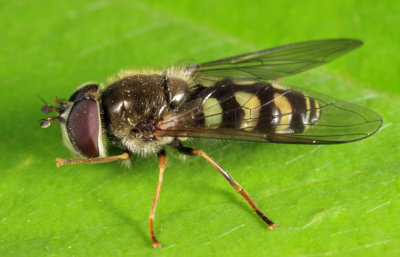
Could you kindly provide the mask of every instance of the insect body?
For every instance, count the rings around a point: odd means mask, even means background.
[[[277,84],[276,79],[301,72],[328,62],[360,46],[362,41],[351,39],[331,39],[298,43],[196,65],[153,72],[123,71],[111,78],[105,90],[95,83],[88,83],[77,89],[67,101],[55,100],[57,106],[45,105],[42,109],[43,113],[58,112],[57,116],[43,120],[41,127],[48,127],[55,119],[60,121],[64,143],[76,154],[85,158],[73,159],[57,159],[57,165],[80,163],[97,163],[128,159],[131,153],[143,155],[158,154],[160,171],[157,189],[149,217],[151,238],[154,247],[162,246],[155,236],[153,227],[156,205],[159,199],[163,175],[166,165],[165,145],[171,146],[184,154],[201,156],[216,168],[221,174],[246,200],[261,219],[267,224],[270,230],[277,226],[262,213],[246,191],[217,163],[203,151],[182,146],[181,138],[210,138],[266,142],[308,144],[331,144],[355,141],[370,136],[378,130],[382,122],[380,116],[371,110],[307,90],[281,86]],[[105,137],[125,151],[118,156],[107,156]]]

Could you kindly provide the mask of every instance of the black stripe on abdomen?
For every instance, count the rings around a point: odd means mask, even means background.
[[[263,88],[257,92],[257,97],[259,98],[261,105],[259,115],[259,120],[256,127],[256,130],[262,132],[266,132],[270,133],[275,132],[274,124],[280,121],[277,116],[275,117],[274,115],[279,115],[279,111],[273,103],[273,88],[271,84],[266,82],[261,84],[263,84]]]
[[[216,90],[212,96],[214,98],[216,98],[219,104],[222,109],[222,121],[219,127],[222,128],[240,128],[241,123],[244,116],[244,112],[242,108],[235,98],[234,94],[238,91],[236,86],[230,81],[221,81],[216,84],[216,87],[219,87],[218,83],[222,83],[224,90]]]
[[[303,94],[297,91],[292,91],[286,95],[287,98],[291,104],[292,110],[292,115],[290,124],[289,129],[293,131],[295,133],[299,133],[304,131],[305,127],[305,123],[307,123],[306,116],[307,115],[306,100]]]

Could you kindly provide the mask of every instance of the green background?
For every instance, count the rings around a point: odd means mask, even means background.
[[[399,118],[400,98],[400,5],[395,1],[235,1],[91,1],[1,1],[0,6],[0,108],[0,256],[277,256],[400,256],[399,192],[400,188]],[[53,124],[49,129],[40,129],[38,120],[47,116],[40,113],[41,102],[37,94],[49,101],[55,96],[67,98],[77,86],[89,80],[100,82],[122,68],[165,67],[170,64],[194,60],[201,62],[269,47],[306,40],[351,36],[365,41],[363,47],[330,64],[284,80],[286,84],[304,87],[371,108],[382,115],[385,124],[377,134],[365,140],[349,144],[326,146],[285,145],[231,142],[200,142],[191,144],[205,149],[245,187],[265,213],[281,226],[270,233],[245,203],[214,169],[199,158],[183,158],[168,148],[169,160],[155,222],[156,234],[165,247],[153,250],[148,235],[148,215],[156,185],[158,172],[156,158],[133,158],[131,170],[116,163],[97,165],[80,165],[55,168],[55,158],[72,156],[60,141],[58,124]]]

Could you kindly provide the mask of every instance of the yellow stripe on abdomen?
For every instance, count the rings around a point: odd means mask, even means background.
[[[222,122],[222,113],[223,111],[221,106],[216,98],[209,98],[204,102],[203,106],[203,110],[205,121],[205,125],[208,127],[219,127],[219,126]]]
[[[314,98],[315,112],[315,122],[319,120],[321,112],[320,106],[318,101],[315,99]]]
[[[249,131],[254,129],[257,125],[259,119],[260,113],[260,109],[261,102],[259,98],[254,94],[242,91],[240,91],[235,93],[235,96],[236,100],[242,108],[244,112],[243,120],[242,121],[240,125],[240,128]]]
[[[275,131],[277,133],[287,133],[290,126],[290,124],[292,116],[292,107],[288,99],[282,94],[278,93],[274,93],[274,103],[276,107],[279,110],[280,114],[280,118],[279,123]]]
[[[308,97],[305,97],[306,109],[305,121],[304,119],[303,122],[303,123],[306,127],[309,123],[309,122],[311,111],[311,105],[310,101],[311,101],[313,100]]]

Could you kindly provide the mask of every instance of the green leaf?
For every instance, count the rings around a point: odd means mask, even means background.
[[[400,256],[400,221],[398,217],[400,182],[399,120],[400,96],[400,36],[398,32],[400,7],[396,1],[288,1],[175,1],[43,1],[4,1],[0,3],[1,30],[0,81],[1,92],[0,133],[0,256],[299,256]],[[96,165],[78,165],[55,168],[55,157],[67,158],[71,155],[61,142],[57,123],[44,130],[39,127],[41,101],[36,94],[49,101],[55,96],[67,98],[77,86],[87,81],[105,81],[108,76],[123,68],[165,67],[183,60],[206,61],[284,44],[307,40],[340,37],[358,38],[365,42],[363,47],[323,67],[286,79],[282,83],[308,88],[373,109],[382,115],[385,124],[377,134],[365,140],[349,144],[325,146],[285,145],[231,142],[190,142],[189,145],[202,148],[231,173],[234,178],[245,188],[264,212],[281,227],[269,232],[247,204],[209,164],[197,157],[183,159],[174,150],[168,149],[169,162],[156,215],[155,231],[164,248],[152,250],[148,230],[148,216],[157,182],[158,170],[156,157],[134,158],[130,169],[115,163]]]

